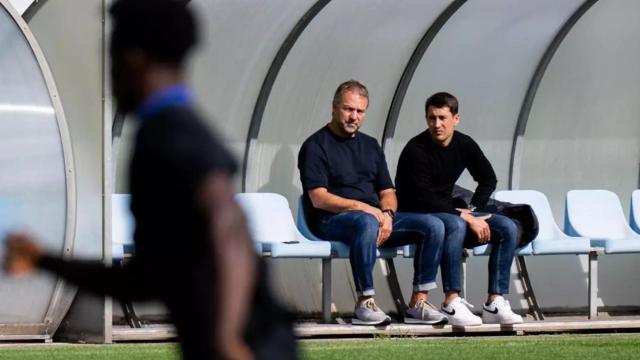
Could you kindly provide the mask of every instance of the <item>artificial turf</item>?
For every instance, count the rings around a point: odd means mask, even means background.
[[[403,339],[390,338],[365,341],[321,342],[308,342],[301,347],[305,359],[365,359],[369,360],[384,359],[447,359],[464,360],[493,359],[517,360],[540,359],[550,360],[567,359],[596,360],[615,359],[640,359],[640,334],[635,335],[573,335],[491,337],[439,338]]]
[[[369,360],[382,359],[453,359],[457,360],[472,359],[501,359],[516,360],[539,359],[595,359],[599,360],[616,359],[640,359],[640,334],[630,334],[614,335],[563,335],[439,338],[391,338],[381,337],[359,340],[316,340],[299,342],[302,359],[365,359]],[[112,345],[57,345],[0,347],[0,360],[25,359],[111,359],[179,359],[178,347],[173,344],[116,344]]]

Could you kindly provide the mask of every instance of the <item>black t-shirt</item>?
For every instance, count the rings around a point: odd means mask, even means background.
[[[466,167],[478,185],[471,202],[472,206],[485,207],[491,193],[495,190],[497,182],[496,176],[490,163],[476,142],[470,137],[455,130],[452,140],[448,146],[443,147],[433,142],[428,130],[421,133],[410,140],[402,151],[398,164],[396,176],[396,184],[399,210],[410,212],[445,212],[458,214],[453,203],[452,191],[455,183]]]
[[[298,165],[305,197],[306,207],[310,223],[313,228],[319,219],[329,213],[322,210],[313,208],[308,197],[308,191],[315,188],[324,187],[332,194],[345,198],[361,201],[379,208],[379,192],[394,187],[386,163],[384,154],[376,139],[358,131],[353,138],[342,138],[333,133],[327,125],[306,139],[299,152]]]

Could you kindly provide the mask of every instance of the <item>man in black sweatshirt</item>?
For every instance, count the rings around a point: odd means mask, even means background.
[[[447,234],[456,232],[457,236],[448,236],[443,248],[441,267],[445,299],[441,309],[447,316],[451,325],[481,325],[483,320],[487,323],[516,324],[523,321],[520,316],[512,312],[509,302],[501,296],[509,291],[510,270],[517,244],[517,229],[515,223],[507,217],[476,212],[485,206],[491,194],[496,188],[497,179],[490,163],[474,140],[470,137],[455,130],[460,120],[457,98],[450,94],[440,91],[427,99],[425,109],[428,129],[411,139],[403,150],[398,163],[396,181],[399,211],[430,213],[444,221]],[[472,314],[466,306],[472,306],[459,296],[461,289],[460,270],[463,247],[468,248],[492,243],[489,265],[489,286],[487,300],[483,307],[483,319]],[[453,199],[452,193],[455,183],[466,168],[478,184],[470,204],[463,207]]]

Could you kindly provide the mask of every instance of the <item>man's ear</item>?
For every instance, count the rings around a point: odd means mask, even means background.
[[[454,120],[454,125],[457,126],[459,124],[460,120],[460,113],[456,113],[453,118]]]

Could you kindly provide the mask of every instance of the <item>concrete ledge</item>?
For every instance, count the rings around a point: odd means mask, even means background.
[[[121,341],[151,341],[174,340],[177,338],[177,333],[173,325],[156,325],[140,328],[131,328],[127,326],[112,326],[112,339],[114,342]]]
[[[505,325],[491,324],[465,327],[446,325],[433,326],[429,325],[419,325],[393,324],[383,327],[330,324],[299,324],[296,328],[296,333],[300,337],[326,336],[324,337],[338,336],[342,337],[349,336],[377,335],[392,336],[417,336],[479,334],[486,333],[518,334],[535,333],[551,333],[564,332],[630,329],[640,329],[640,320],[604,320],[602,321],[545,321],[533,322],[515,325]]]
[[[462,327],[447,325],[432,326],[428,325],[411,325],[399,323],[393,323],[385,327],[365,326],[360,326],[348,324],[331,324],[301,323],[296,325],[295,330],[297,336],[301,338],[314,337],[345,337],[374,336],[378,335],[403,337],[408,336],[447,336],[485,334],[489,333],[496,334],[513,335],[587,331],[640,330],[640,317],[635,319],[605,320],[586,321],[582,320],[557,320],[533,321],[515,325],[502,325],[492,324]],[[153,325],[148,327],[138,328],[130,328],[126,326],[113,326],[113,341],[148,341],[171,340],[175,339],[177,335],[174,327],[170,325]]]
[[[21,341],[34,340],[41,340],[45,342],[51,342],[52,339],[50,335],[0,335],[0,341],[3,342]]]

